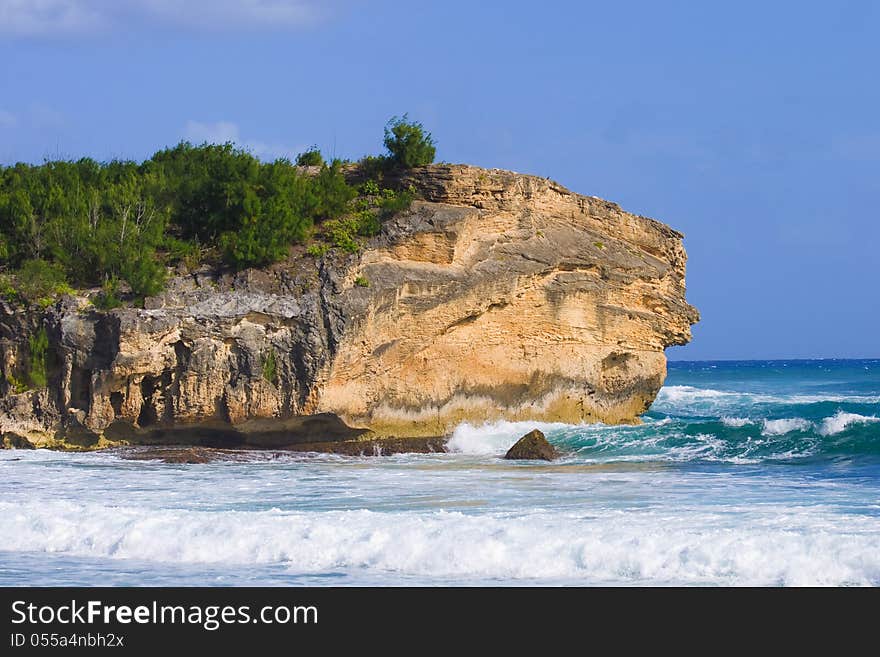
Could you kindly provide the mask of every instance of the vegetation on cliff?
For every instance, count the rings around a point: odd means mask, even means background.
[[[386,126],[384,143],[393,161],[400,166],[407,168],[427,165],[434,161],[436,151],[435,144],[431,133],[425,131],[421,123],[408,121],[408,115],[401,117],[393,117]]]
[[[137,298],[158,293],[163,287],[168,267],[182,263],[190,269],[205,263],[237,269],[267,265],[289,257],[293,244],[307,244],[306,254],[319,257],[334,247],[350,253],[360,249],[359,239],[377,234],[384,219],[408,206],[413,199],[413,190],[388,188],[381,183],[388,171],[428,164],[434,160],[435,146],[431,134],[405,117],[391,119],[385,129],[386,156],[364,158],[359,165],[368,180],[356,188],[346,180],[344,161],[326,162],[316,146],[298,156],[295,164],[285,158],[266,163],[230,143],[193,145],[186,142],[158,152],[141,163],[117,160],[101,163],[89,158],[0,167],[0,293],[10,300],[45,306],[72,287],[103,287],[97,304],[107,309],[117,306],[124,291]]]

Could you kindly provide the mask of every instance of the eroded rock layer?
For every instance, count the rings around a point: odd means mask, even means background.
[[[233,275],[202,272],[177,276],[161,296],[147,299],[144,309],[95,310],[84,298],[69,298],[40,314],[0,306],[0,429],[5,443],[92,447],[128,443],[279,447],[336,441],[445,436],[461,421],[515,420],[633,422],[648,408],[663,382],[666,370],[664,347],[686,343],[698,314],[684,299],[685,254],[679,233],[659,222],[624,212],[613,203],[572,193],[548,179],[458,165],[432,165],[406,175],[423,199],[385,223],[381,234],[356,256],[328,256],[317,262],[301,256],[272,267]],[[21,391],[20,382],[31,366],[30,338],[43,329],[49,337],[48,388]]]

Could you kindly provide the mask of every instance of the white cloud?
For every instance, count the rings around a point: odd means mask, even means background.
[[[196,144],[207,143],[221,144],[231,142],[248,151],[262,160],[269,161],[284,157],[292,159],[299,153],[308,149],[304,146],[296,146],[292,147],[275,143],[268,143],[263,141],[242,139],[238,125],[228,121],[204,122],[188,120],[184,129],[184,139]]]
[[[151,25],[201,31],[210,30],[242,30],[257,29],[286,30],[314,23],[325,14],[327,2],[315,0],[0,0],[0,33],[21,36],[80,35],[115,29],[129,29],[133,26]]]

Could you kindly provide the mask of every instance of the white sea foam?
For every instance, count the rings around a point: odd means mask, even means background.
[[[766,419],[762,421],[762,435],[769,436],[782,435],[796,431],[807,431],[813,427],[813,423],[802,418],[783,418],[770,420]]]
[[[856,424],[862,424],[880,422],[880,418],[873,416],[867,416],[843,411],[839,411],[834,415],[827,418],[816,424],[802,418],[786,418],[774,420],[764,420],[762,424],[762,434],[766,436],[783,435],[795,431],[805,431],[815,428],[820,435],[831,436],[839,433]]]
[[[733,417],[722,416],[721,421],[725,426],[732,427],[736,428],[746,426],[752,422],[749,418]]]
[[[536,428],[546,434],[554,430],[562,430],[571,429],[572,425],[560,423],[518,422],[498,421],[477,427],[467,423],[460,424],[454,431],[452,436],[447,445],[447,450],[456,453],[479,455],[498,455],[503,454],[513,446],[523,435]]]
[[[833,416],[825,419],[818,428],[818,432],[825,436],[830,436],[842,432],[854,424],[872,423],[880,421],[880,418],[873,416],[867,416],[843,411],[839,411]]]
[[[880,584],[880,521],[868,516],[840,517],[823,508],[781,506],[758,515],[746,507],[729,509],[723,518],[695,507],[683,513],[589,509],[589,513],[535,512],[518,515],[474,515],[441,511],[426,513],[380,513],[369,511],[283,512],[278,510],[251,512],[213,512],[171,509],[155,510],[53,501],[18,504],[0,503],[0,549],[105,558],[193,564],[280,564],[293,573],[345,572],[371,576],[409,576],[425,581],[456,582],[503,580],[578,583],[692,583],[798,585]]]
[[[712,389],[697,388],[692,386],[682,385],[663,386],[657,396],[657,400],[675,403],[687,403],[695,401],[708,400],[714,400],[732,397],[741,396],[739,393]]]

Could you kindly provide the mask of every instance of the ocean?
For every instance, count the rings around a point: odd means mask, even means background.
[[[671,362],[665,386],[639,426],[508,423],[457,427],[446,454],[351,457],[243,451],[213,463],[185,465],[125,460],[113,452],[71,454],[39,450],[0,451],[0,585],[771,585],[880,585],[880,360],[817,360],[813,361]],[[565,455],[555,463],[509,462],[500,458],[518,437],[537,426]]]

